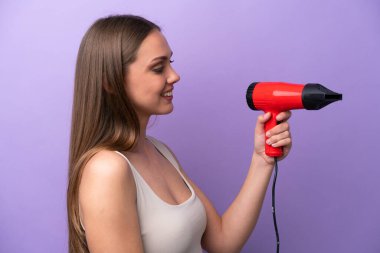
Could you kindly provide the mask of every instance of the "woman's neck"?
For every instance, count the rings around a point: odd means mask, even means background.
[[[135,146],[130,152],[135,153],[147,153],[148,148],[148,144],[146,138],[146,131],[147,125],[149,121],[150,116],[144,116],[146,117],[139,116],[140,129],[140,133],[137,139],[137,142]]]

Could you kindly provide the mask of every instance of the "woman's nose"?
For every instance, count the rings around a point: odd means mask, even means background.
[[[180,77],[174,69],[175,68],[171,67],[171,70],[169,75],[167,81],[169,84],[173,84],[179,81],[180,79]]]

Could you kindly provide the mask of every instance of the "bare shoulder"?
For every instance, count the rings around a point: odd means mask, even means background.
[[[87,163],[84,167],[79,189],[80,206],[85,206],[90,202],[100,203],[98,201],[99,197],[110,197],[106,195],[112,195],[116,194],[119,195],[126,191],[135,195],[136,190],[132,172],[126,159],[116,152],[108,150],[101,150],[94,155]]]
[[[86,236],[90,252],[142,252],[142,244],[140,236],[140,230],[136,206],[136,187],[132,172],[125,158],[113,151],[102,150],[95,154],[88,162],[84,168],[81,181],[79,188],[79,201],[82,212]]]
[[[120,192],[123,189],[117,189],[116,186],[121,186],[125,189],[134,193],[135,193],[135,186],[132,173],[127,161],[119,154],[113,151],[107,150],[101,150],[94,155],[87,163],[83,169],[83,172],[80,185],[79,194],[81,205],[85,201],[91,200],[91,197],[95,195],[99,196],[105,194],[114,194],[116,190]]]
[[[89,160],[84,169],[83,174],[86,174],[86,176],[95,176],[110,177],[121,176],[124,174],[128,174],[129,166],[126,160],[119,154],[114,151],[106,150],[102,150],[98,152]]]

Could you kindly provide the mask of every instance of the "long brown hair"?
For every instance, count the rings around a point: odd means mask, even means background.
[[[71,133],[69,153],[69,167],[67,197],[68,226],[69,236],[69,253],[82,253],[89,252],[84,231],[80,225],[78,192],[84,166],[96,153],[103,149],[112,150],[128,151],[135,145],[140,132],[138,117],[125,91],[125,83],[128,66],[135,60],[137,51],[142,42],[153,29],[161,30],[157,25],[141,17],[130,15],[117,15],[99,19],[91,26],[82,39],[78,53],[76,65],[74,95],[72,112]]]

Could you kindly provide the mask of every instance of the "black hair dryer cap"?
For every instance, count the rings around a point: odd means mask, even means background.
[[[326,106],[331,103],[341,100],[342,100],[342,94],[337,93],[332,91],[328,89],[322,85],[317,83],[307,83],[303,89],[302,94],[302,102],[305,109],[310,110],[318,110]]]

